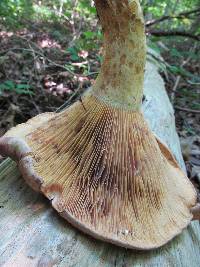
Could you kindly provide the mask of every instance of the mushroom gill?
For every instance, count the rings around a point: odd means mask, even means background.
[[[193,216],[190,210],[196,205],[197,199],[195,189],[178,165],[168,149],[153,134],[145,121],[140,109],[143,90],[143,84],[145,60],[145,41],[144,26],[139,0],[95,0],[96,5],[104,31],[105,43],[105,55],[101,70],[94,86],[83,98],[82,103],[78,102],[60,113],[42,114],[19,126],[8,131],[6,135],[0,139],[0,152],[11,157],[16,160],[25,179],[35,190],[39,190],[51,201],[54,208],[73,225],[96,238],[128,248],[147,249],[156,248],[166,243],[181,232],[190,222]]]

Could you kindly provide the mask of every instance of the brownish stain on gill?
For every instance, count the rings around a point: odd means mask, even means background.
[[[56,154],[60,154],[61,153],[65,155],[68,155],[68,159],[67,164],[71,169],[72,165],[74,170],[79,166],[83,151],[82,140],[80,139],[78,133],[79,135],[80,131],[84,128],[84,125],[87,120],[87,115],[86,113],[83,117],[79,118],[77,118],[77,122],[73,129],[70,132],[70,141],[71,145],[68,145],[62,146],[62,143],[60,146],[56,143],[54,143],[52,144],[54,151],[55,149]]]
[[[78,122],[74,129],[75,134],[79,133],[83,127],[84,124],[87,119],[86,115],[85,117],[81,118]]]
[[[56,118],[52,118],[49,122],[49,124],[45,126],[47,127],[39,128],[37,129],[28,135],[27,134],[27,139],[31,142],[33,142],[39,145],[43,146],[45,145],[50,147],[50,146],[54,148],[55,145],[56,150],[57,140],[56,142],[55,138],[49,137],[53,135],[55,131],[53,129],[57,128],[56,122]],[[62,125],[59,125],[60,128],[62,128]],[[48,138],[46,137],[49,136]]]
[[[46,138],[47,135],[45,131],[37,130],[36,131],[31,134],[33,135],[28,136],[28,139],[30,143],[34,143],[38,145],[39,147],[43,147],[45,146],[49,148],[54,150],[56,154],[59,154],[61,151],[62,147],[60,146],[59,145],[57,140],[55,139],[57,138],[51,138],[53,137]],[[38,162],[39,162],[38,158],[42,158],[43,157],[38,155],[35,159],[37,163]],[[38,151],[40,150],[38,149],[37,149]]]
[[[160,190],[157,185],[152,183],[149,179],[148,174],[145,174],[142,169],[141,170],[143,164],[142,163],[143,159],[138,160],[137,155],[135,150],[134,152],[134,148],[129,142],[128,147],[128,157],[129,167],[128,165],[130,176],[130,180],[128,180],[128,186],[127,184],[128,192],[128,197],[131,202],[134,203],[142,201],[149,202],[149,200],[151,204],[155,209],[159,209],[161,206],[161,200],[162,196]]]
[[[54,148],[56,154],[60,154],[60,153],[62,149],[61,145],[60,147],[59,144],[53,144],[53,148]]]
[[[106,191],[106,183],[108,178],[107,174],[109,173],[108,168],[106,161],[106,153],[104,149],[108,146],[111,141],[111,134],[107,133],[106,128],[107,121],[107,117],[106,110],[103,110],[101,115],[97,114],[95,115],[100,117],[96,121],[96,123],[91,130],[90,139],[85,148],[83,150],[82,144],[76,145],[76,148],[69,151],[70,161],[77,167],[73,169],[76,170],[76,180],[77,178],[76,187],[76,194],[78,194],[76,199],[76,203],[72,200],[69,204],[69,210],[75,210],[77,204],[79,210],[83,206],[87,214],[90,214],[91,222],[95,222],[96,210],[97,208],[100,212],[99,216],[107,216],[110,210],[110,205],[109,195]],[[103,192],[102,198],[99,198],[99,190]],[[107,205],[101,204],[104,200],[106,201]],[[108,198],[103,200],[104,195]],[[77,163],[77,158],[79,159]]]
[[[138,206],[141,202],[148,203],[149,207],[153,207],[156,211],[161,208],[162,195],[157,186],[148,180],[148,174],[144,173],[140,169],[143,164],[138,160],[136,152],[130,143],[123,141],[123,144],[117,144],[116,140],[113,141],[113,125],[108,128],[108,117],[110,126],[114,119],[109,114],[107,110],[103,108],[100,114],[94,114],[95,122],[90,129],[90,133],[84,141],[80,138],[79,142],[75,142],[73,146],[68,147],[68,163],[71,169],[71,177],[73,176],[75,188],[73,187],[74,192],[66,204],[66,208],[73,214],[81,220],[87,217],[94,226],[98,223],[98,219],[105,219],[112,212],[113,204],[118,198],[122,203],[126,203],[127,208],[131,206],[134,211],[133,217],[139,218],[139,210]],[[77,130],[82,129],[82,136],[85,137],[88,131],[84,125],[86,118],[78,121],[74,131],[74,136],[70,137],[75,140],[77,136]],[[117,147],[122,149],[120,154],[127,155],[129,159],[123,160],[123,157],[119,155]]]

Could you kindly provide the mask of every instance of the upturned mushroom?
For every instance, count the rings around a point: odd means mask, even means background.
[[[189,180],[179,167],[176,161],[166,146],[156,138],[147,125],[141,112],[146,49],[144,23],[139,0],[95,0],[96,6],[103,29],[105,54],[100,73],[93,87],[82,98],[83,106],[79,101],[58,114],[54,113],[44,113],[8,131],[0,140],[0,151],[2,155],[9,156],[16,161],[25,180],[32,188],[41,192],[51,201],[53,207],[70,223],[84,232],[94,237],[126,248],[151,249],[159,247],[166,243],[181,232],[191,221],[199,217],[199,208],[195,189]]]

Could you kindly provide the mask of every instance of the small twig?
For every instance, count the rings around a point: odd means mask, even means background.
[[[26,41],[30,49],[26,48],[13,48],[7,49],[3,51],[0,51],[0,54],[4,54],[10,51],[13,51],[18,50],[32,52],[32,53],[35,58],[35,54],[36,54],[44,58],[50,63],[55,66],[59,67],[69,72],[71,75],[81,77],[87,77],[92,76],[98,74],[98,72],[95,72],[89,73],[86,75],[79,74],[72,71],[68,68],[67,67],[57,63],[53,61],[46,56],[44,54],[42,49],[33,42],[21,36],[18,36],[18,38],[24,40],[22,41]],[[39,51],[33,49],[33,46],[32,48],[31,44],[36,47]]]
[[[28,102],[34,106],[38,114],[42,113],[41,112],[40,107],[37,105],[31,95],[31,100],[28,99],[30,98],[26,98],[22,97],[21,99],[23,99],[27,102]],[[20,107],[20,104],[19,105]]]
[[[181,75],[177,76],[175,84],[172,90],[171,99],[172,104],[174,103],[175,95],[177,89],[180,81],[181,79]],[[193,50],[194,52],[197,46],[196,43],[193,48],[190,49],[189,57],[184,61],[183,62],[181,65],[181,69],[182,68],[186,65],[188,64],[192,57],[190,54]]]
[[[72,28],[73,26],[72,22],[70,20],[67,16],[62,13],[62,10],[57,11],[55,10],[51,10],[53,13],[60,17],[62,17],[67,21],[68,25]]]
[[[187,108],[183,108],[178,106],[175,106],[175,109],[178,110],[187,112],[191,113],[200,114],[200,110],[195,110]]]
[[[199,86],[200,84],[199,82],[196,83],[189,80],[187,80],[188,83],[192,85]]]
[[[176,79],[176,80],[175,84],[172,90],[171,97],[171,102],[174,103],[175,98],[175,94],[178,86],[181,79],[181,76],[178,76]]]
[[[32,45],[36,48],[42,52],[43,52],[42,48],[39,46],[34,42],[30,40],[25,37],[21,36],[16,36],[14,37],[20,40],[20,38],[23,42],[24,44],[24,40],[29,46],[31,44]]]
[[[75,97],[81,88],[81,86],[79,86],[76,90],[65,103],[58,108],[55,112],[58,113],[62,111],[66,108],[70,106],[71,104],[72,99]]]
[[[46,56],[42,53],[38,51],[35,51],[34,49],[34,54],[36,54],[44,58],[50,63],[53,65],[63,69],[70,73],[71,75],[79,77],[87,77],[95,75],[99,73],[100,72],[95,72],[89,73],[85,75],[76,73],[72,71],[68,68],[67,67],[57,63],[53,61]],[[1,54],[5,54],[6,52],[13,51],[17,50],[26,51],[33,53],[33,50],[32,49],[24,48],[10,48],[12,49],[5,50],[1,52],[0,53]]]
[[[64,1],[62,0],[60,0],[60,6],[58,14],[60,18],[61,17],[63,10]]]

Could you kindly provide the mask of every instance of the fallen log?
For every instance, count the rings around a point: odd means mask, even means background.
[[[93,267],[100,266],[104,267],[119,266],[177,266],[184,267],[191,266],[195,267],[199,266],[200,262],[199,256],[200,252],[200,231],[199,222],[192,222],[188,228],[180,235],[164,246],[158,249],[150,251],[138,251],[124,249],[101,241],[96,240],[84,234],[73,227],[58,215],[52,208],[47,200],[41,195],[33,191],[25,184],[18,171],[15,163],[7,158],[0,166],[0,266],[5,267],[23,267],[62,266]],[[153,62],[148,62],[146,67],[143,109],[145,117],[154,133],[172,150],[174,155],[182,168],[184,169],[184,163],[182,158],[178,136],[175,129],[174,112],[167,95],[164,87],[164,83],[158,72],[158,68]]]

